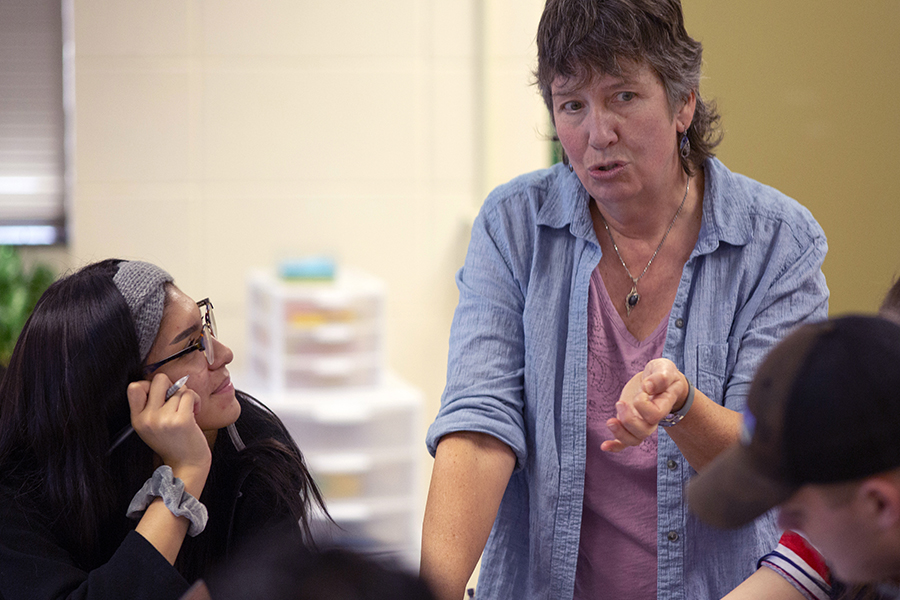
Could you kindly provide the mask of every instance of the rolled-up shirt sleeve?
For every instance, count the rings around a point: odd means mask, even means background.
[[[459,294],[459,302],[453,319],[450,337],[447,382],[437,417],[429,429],[425,442],[433,456],[442,436],[457,431],[471,431],[489,434],[510,446],[517,458],[516,470],[521,468],[527,457],[524,415],[524,380],[525,346],[523,321],[524,295],[521,282],[515,277],[516,266],[504,236],[496,233],[503,228],[502,218],[492,224],[483,210],[474,223],[466,260],[456,277]]]

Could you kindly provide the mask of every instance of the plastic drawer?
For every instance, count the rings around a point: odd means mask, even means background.
[[[371,498],[402,495],[407,496],[416,494],[416,471],[418,467],[412,457],[412,452],[397,453],[391,455],[363,452],[336,454],[307,454],[306,458],[313,476],[325,497],[330,501],[355,498]]]
[[[250,363],[253,376],[262,381],[279,382],[281,387],[288,389],[313,388],[330,388],[348,386],[370,386],[380,383],[383,372],[378,355],[372,354],[334,354],[330,355],[298,356],[287,357],[279,372],[271,363],[260,356],[253,356]]]
[[[332,355],[339,354],[354,355],[364,353],[373,353],[378,349],[379,341],[374,323],[329,323],[306,329],[289,328],[284,339],[284,351],[288,356],[295,355]]]
[[[276,411],[301,449],[311,455],[329,452],[344,453],[355,451],[373,452],[394,449],[408,451],[420,442],[416,439],[418,412],[405,407],[380,408],[357,404],[348,405],[339,402],[291,408],[280,406]]]
[[[368,274],[350,269],[340,269],[334,280],[319,282],[299,282],[280,279],[270,271],[254,270],[248,278],[248,356],[250,375],[274,389],[293,390],[379,385],[385,370],[384,339],[385,286],[382,281]]]

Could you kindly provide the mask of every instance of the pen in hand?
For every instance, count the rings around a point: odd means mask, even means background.
[[[123,429],[107,452],[107,455],[111,454],[114,449],[127,439],[134,430],[132,425],[130,424]],[[186,384],[189,376],[185,375],[168,388],[165,395],[165,400],[168,400]]]
[[[185,375],[169,387],[166,392],[165,396],[165,400],[169,399],[186,384],[189,376]]]

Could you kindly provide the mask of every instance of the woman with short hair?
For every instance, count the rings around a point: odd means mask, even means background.
[[[753,372],[768,350],[796,324],[826,317],[828,292],[821,268],[827,249],[824,233],[807,210],[774,189],[732,172],[715,158],[718,114],[699,94],[702,45],[686,33],[679,0],[548,0],[539,27],[537,80],[565,155],[562,164],[517,178],[491,192],[476,219],[465,264],[457,275],[460,298],[451,330],[447,386],[426,443],[436,457],[423,528],[422,572],[443,600],[458,599],[483,549],[478,598],[542,598],[691,599],[720,598],[751,573],[757,558],[773,548],[778,538],[770,515],[734,532],[714,532],[687,514],[683,492],[687,480],[739,436],[741,412]]]

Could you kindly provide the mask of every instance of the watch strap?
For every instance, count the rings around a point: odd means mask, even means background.
[[[685,375],[685,381],[687,382],[689,391],[687,398],[682,408],[677,411],[670,413],[659,422],[659,425],[665,427],[670,427],[679,423],[686,415],[690,409],[693,403],[696,389],[687,377]]]

